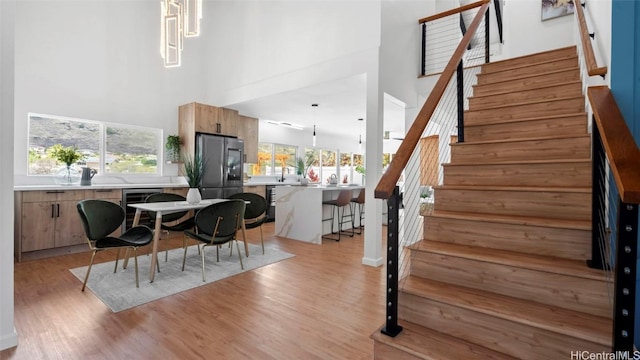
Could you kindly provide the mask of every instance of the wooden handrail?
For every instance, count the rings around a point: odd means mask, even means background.
[[[598,67],[597,63],[591,43],[589,34],[583,9],[579,2],[575,7],[576,12],[578,19],[581,41],[586,63],[588,75],[590,76],[594,76],[598,75],[603,76],[609,71],[606,66],[602,67]]]
[[[388,199],[392,193],[401,174],[419,141],[421,136],[436,108],[448,84],[478,28],[483,19],[485,14],[489,7],[488,0],[483,3],[467,32],[461,40],[431,92],[399,147],[388,168],[379,181],[374,192],[375,198],[384,199]]]
[[[588,87],[587,93],[602,140],[618,190],[621,200],[625,203],[640,204],[640,151],[620,111],[610,90],[607,86]]]
[[[420,24],[438,19],[465,11],[482,5],[490,2],[490,0],[482,0],[477,2],[466,5],[440,13],[420,19],[418,22]]]

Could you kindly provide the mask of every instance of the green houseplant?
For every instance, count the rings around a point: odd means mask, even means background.
[[[167,157],[168,161],[174,162],[175,161],[179,161],[180,157],[180,150],[181,140],[178,135],[167,135],[165,147],[167,151]]]
[[[200,186],[204,171],[205,166],[201,157],[198,153],[194,157],[186,156],[183,158],[184,168],[184,172],[187,182],[189,186],[189,190],[187,194],[187,202],[191,204],[198,204],[201,200],[201,195],[198,188]]]
[[[297,157],[297,176],[301,176],[300,181],[302,185],[308,184],[307,174],[310,168],[314,162],[315,158],[313,153],[309,153],[306,157],[306,162],[303,157]]]
[[[60,144],[55,144],[47,150],[49,156],[66,165],[66,168],[59,170],[55,175],[55,180],[58,184],[65,185],[71,185],[77,183],[79,183],[80,179],[79,173],[71,168],[72,165],[85,156],[76,150],[74,146],[65,147]]]

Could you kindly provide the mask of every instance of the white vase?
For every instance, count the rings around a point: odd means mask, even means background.
[[[200,203],[201,199],[201,195],[198,188],[189,188],[186,199],[187,203],[192,204],[196,204]]]
[[[308,185],[308,180],[305,176],[305,178],[301,178],[300,180],[300,184],[303,185]]]

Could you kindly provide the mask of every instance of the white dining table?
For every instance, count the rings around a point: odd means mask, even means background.
[[[157,258],[158,243],[160,237],[162,220],[162,216],[167,214],[184,211],[201,209],[212,204],[228,201],[228,199],[204,199],[196,204],[190,204],[184,201],[157,202],[128,204],[128,206],[136,209],[132,226],[138,226],[142,211],[150,211],[156,213],[154,235],[152,245],[152,255],[149,278],[150,282],[154,281]],[[249,256],[247,243],[245,239],[244,243],[245,251],[245,256]],[[125,258],[124,266],[127,266],[128,255]],[[244,220],[241,225],[244,227]]]

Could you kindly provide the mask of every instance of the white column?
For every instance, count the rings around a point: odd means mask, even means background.
[[[0,350],[16,346],[18,339],[14,324],[14,239],[13,181],[14,131],[14,81],[15,15],[16,0],[1,0],[0,5],[0,139],[0,168],[5,170],[0,172]]]
[[[362,260],[363,264],[376,267],[383,265],[382,242],[382,207],[383,201],[374,198],[374,190],[381,176],[382,168],[383,140],[383,95],[380,89],[378,60],[374,64],[370,64],[370,68],[367,74],[367,99],[366,122],[365,176],[366,188],[365,202],[364,255]]]

